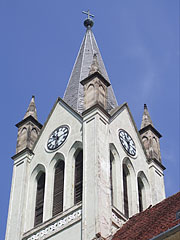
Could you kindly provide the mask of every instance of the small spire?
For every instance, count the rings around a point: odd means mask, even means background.
[[[99,64],[97,58],[97,53],[94,53],[93,57],[93,61],[89,72],[89,75],[94,74],[92,73],[97,72],[101,73],[99,68]]]
[[[28,116],[32,116],[33,117],[37,120],[37,113],[35,103],[35,96],[32,96],[32,98],[29,105],[25,115],[24,118],[24,119],[28,117]]]
[[[145,103],[144,106],[144,111],[141,125],[141,129],[149,125],[152,125],[153,127],[152,119],[151,121],[150,115],[148,111],[147,105]]]
[[[86,14],[87,15],[87,19],[85,19],[84,24],[85,27],[88,28],[92,28],[94,24],[93,20],[90,18],[90,16],[93,17],[95,16],[91,14],[90,13],[89,9],[87,12],[83,11],[82,13]]]

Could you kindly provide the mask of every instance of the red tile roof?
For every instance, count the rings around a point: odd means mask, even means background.
[[[150,239],[171,228],[179,224],[180,224],[180,218],[178,221],[176,218],[176,212],[180,210],[180,192],[179,192],[174,195],[166,199],[152,207],[142,212],[135,215],[128,220],[115,234],[112,239],[113,240],[146,240]]]

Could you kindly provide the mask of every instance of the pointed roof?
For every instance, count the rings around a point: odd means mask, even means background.
[[[33,118],[37,120],[37,112],[35,104],[35,98],[33,95],[29,105],[25,115],[23,119],[25,119],[30,116],[35,117]]]
[[[96,61],[96,65],[98,66],[99,71],[106,80],[110,83],[110,81],[105,67],[102,58],[97,44],[93,33],[91,29],[92,25],[93,25],[91,21],[89,24],[90,19],[87,19],[87,23],[85,19],[84,25],[88,28],[87,29],[84,37],[77,57],[70,77],[64,96],[64,101],[68,104],[75,110],[81,113],[82,113],[84,109],[83,104],[84,106],[84,94],[83,87],[80,82],[88,76],[91,69],[91,67],[93,63],[93,57],[95,54],[96,58],[94,61]],[[111,86],[109,86],[108,89],[108,110],[110,110],[117,106],[117,101],[114,94],[113,90]]]
[[[142,129],[147,126],[150,125],[154,126],[153,125],[152,120],[151,121],[150,115],[148,111],[147,105],[145,103],[144,106],[144,111],[141,125],[141,129]]]

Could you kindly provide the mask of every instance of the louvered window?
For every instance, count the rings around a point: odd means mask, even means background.
[[[35,213],[35,217],[34,226],[35,226],[43,222],[43,212],[44,198],[45,182],[45,173],[42,173],[37,181],[37,185],[36,200]]]
[[[75,181],[74,198],[74,203],[76,204],[81,201],[82,201],[82,195],[83,179],[83,151],[81,150],[78,154],[75,160]]]
[[[53,216],[63,211],[63,202],[64,184],[64,161],[60,161],[57,165],[55,169],[54,186],[53,204]]]
[[[129,217],[129,210],[128,203],[129,205],[128,200],[128,184],[127,179],[129,171],[128,170],[126,165],[124,163],[123,168],[123,184],[124,200],[124,213],[126,217]]]
[[[143,210],[143,199],[141,198],[143,198],[142,194],[143,184],[140,178],[138,176],[138,191],[139,205],[139,211],[142,212]]]

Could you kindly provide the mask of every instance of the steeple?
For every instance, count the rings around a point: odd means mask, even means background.
[[[37,113],[35,103],[35,98],[33,95],[29,105],[25,115],[22,121],[15,125],[18,127],[18,133],[16,150],[16,154],[26,149],[32,150],[34,144],[39,134],[40,130],[42,127],[41,123],[38,122],[37,117]]]
[[[64,101],[68,104],[75,110],[81,113],[83,112],[84,108],[84,92],[83,87],[80,82],[86,78],[88,77],[93,61],[93,57],[95,53],[96,57],[96,64],[98,64],[99,71],[104,78],[110,83],[110,81],[105,67],[102,58],[92,30],[93,22],[91,18],[89,16],[94,16],[88,13],[88,17],[84,22],[84,25],[87,29],[84,37],[77,57],[64,95]],[[113,90],[111,86],[109,86],[107,90],[107,110],[109,111],[117,106],[117,101],[114,94]]]
[[[161,162],[160,143],[159,139],[162,137],[160,133],[154,127],[146,104],[144,104],[144,111],[141,126],[141,128],[139,132],[141,136],[143,144],[146,150],[147,155],[149,160],[155,159],[156,160],[159,162]]]
[[[37,120],[37,112],[35,104],[35,98],[33,95],[29,105],[25,115],[24,118],[24,119],[28,117],[29,116],[35,117],[33,118]]]
[[[141,129],[149,125],[150,123],[153,127],[153,124],[149,114],[148,109],[146,104],[144,104],[144,111],[141,125]]]

